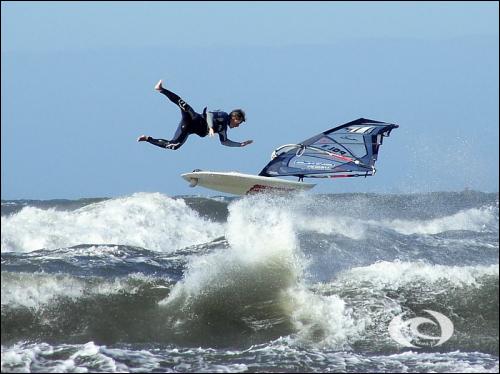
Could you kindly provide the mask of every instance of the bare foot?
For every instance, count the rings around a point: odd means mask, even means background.
[[[139,142],[143,141],[147,141],[148,136],[143,135],[141,136],[136,140]]]
[[[163,88],[162,84],[162,80],[160,79],[158,83],[155,85],[154,89],[158,91],[161,91]]]

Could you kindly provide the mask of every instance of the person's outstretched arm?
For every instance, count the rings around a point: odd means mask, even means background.
[[[241,142],[236,142],[231,140],[227,138],[227,134],[226,131],[224,131],[219,133],[219,137],[221,144],[225,145],[223,146],[234,147],[243,147],[253,142],[253,140],[249,140],[239,143]]]

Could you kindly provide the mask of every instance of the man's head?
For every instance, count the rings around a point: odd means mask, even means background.
[[[229,126],[232,128],[237,127],[243,122],[246,120],[245,113],[242,109],[236,109],[230,112],[230,122]]]

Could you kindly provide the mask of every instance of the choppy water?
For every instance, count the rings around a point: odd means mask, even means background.
[[[240,198],[171,197],[157,193],[141,193],[113,199],[2,201],[1,271],[1,372],[29,371],[82,372],[272,372],[498,372],[498,290],[499,218],[498,193],[460,192],[401,195],[358,194],[277,196],[255,196]],[[426,342],[406,331],[404,336],[414,347],[405,346],[392,338],[388,327],[395,317],[403,314],[402,319],[431,318],[427,310],[441,313],[450,320],[454,327],[451,338],[438,346],[435,339]],[[434,337],[442,336],[443,328],[436,320],[422,324],[418,332]]]

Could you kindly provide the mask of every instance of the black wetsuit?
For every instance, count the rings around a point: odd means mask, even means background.
[[[154,145],[164,148],[175,150],[181,147],[187,139],[190,134],[196,134],[201,137],[205,137],[209,132],[206,117],[194,111],[192,107],[174,93],[163,88],[159,91],[170,99],[174,104],[178,105],[181,110],[182,118],[172,140],[158,139],[148,137],[146,141]],[[220,140],[223,145],[234,147],[241,147],[242,143],[230,141],[227,137],[227,129],[230,119],[229,115],[224,112],[218,111],[216,112],[211,112],[213,115],[213,127],[214,132],[218,133]],[[206,112],[206,107],[204,113]]]

